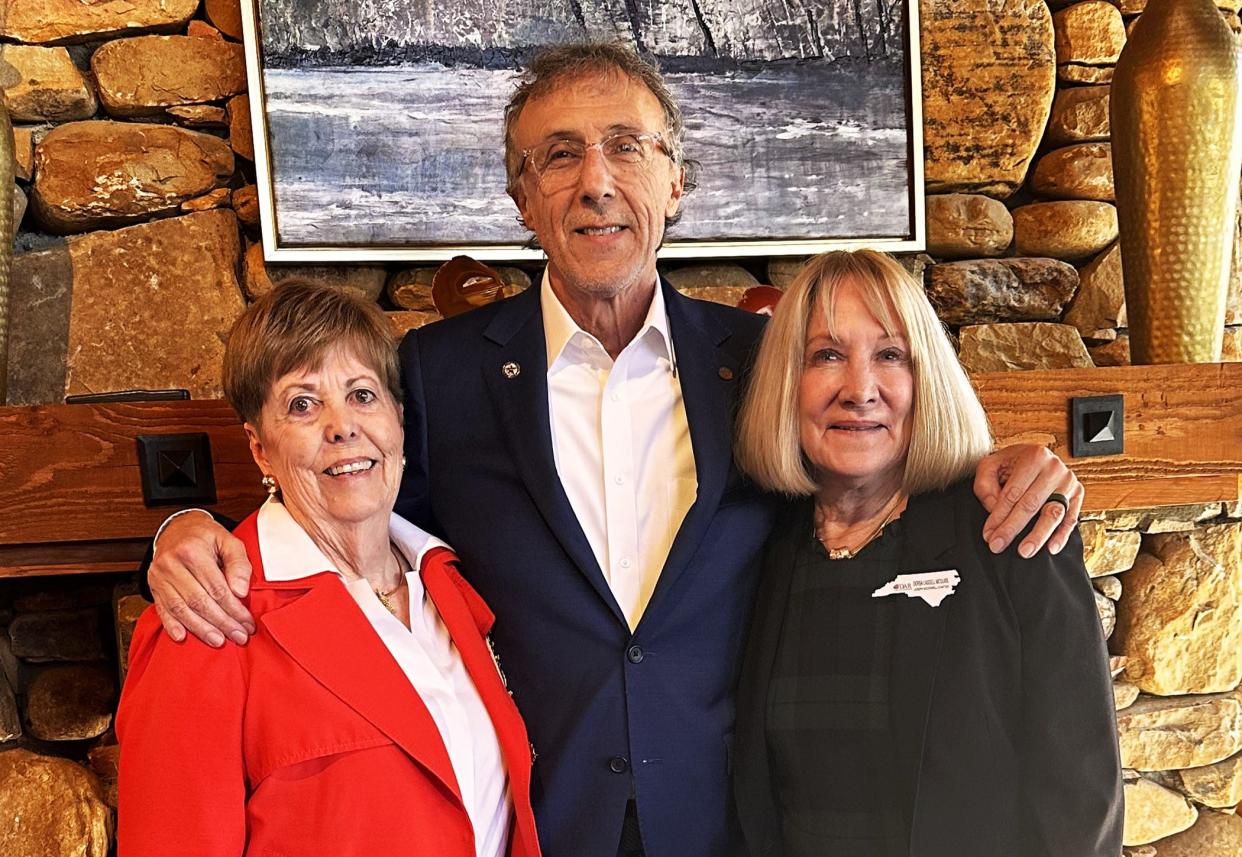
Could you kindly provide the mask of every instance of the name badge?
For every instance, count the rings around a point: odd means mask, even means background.
[[[873,598],[901,594],[911,598],[921,598],[932,607],[938,607],[954,590],[961,578],[955,568],[941,571],[912,574],[901,574],[871,593]]]

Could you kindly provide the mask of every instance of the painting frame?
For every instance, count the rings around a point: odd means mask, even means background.
[[[263,256],[267,262],[307,264],[411,262],[441,262],[462,254],[486,262],[519,262],[545,259],[543,251],[529,242],[508,244],[478,243],[448,237],[441,243],[380,244],[370,243],[282,244],[277,224],[279,215],[273,173],[262,45],[260,39],[259,0],[242,0],[241,6]],[[927,248],[924,181],[922,75],[919,45],[919,3],[915,0],[904,0],[903,66],[905,71],[907,229],[903,235],[876,235],[806,239],[763,238],[723,240],[680,239],[674,232],[659,249],[660,259],[704,259],[767,256],[804,256],[835,249],[873,248],[895,253],[922,252]]]

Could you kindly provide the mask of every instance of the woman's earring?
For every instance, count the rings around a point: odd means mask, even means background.
[[[279,488],[276,478],[272,475],[268,474],[263,476],[261,483],[266,490],[269,496],[273,496],[278,492]]]
[[[407,461],[406,462],[406,457],[403,455],[401,459],[401,465],[403,470],[405,469]]]

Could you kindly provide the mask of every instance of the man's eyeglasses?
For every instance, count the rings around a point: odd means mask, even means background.
[[[669,154],[660,134],[634,133],[623,133],[610,136],[596,143],[590,144],[575,140],[561,139],[545,142],[522,152],[523,159],[519,174],[529,165],[538,178],[542,189],[549,190],[569,184],[578,179],[587,151],[598,148],[611,169],[617,172],[641,170],[649,164],[657,149]]]

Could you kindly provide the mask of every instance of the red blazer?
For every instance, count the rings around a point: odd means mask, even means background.
[[[334,573],[326,572],[296,581],[268,582],[263,575],[254,514],[235,533],[246,545],[254,572],[247,602],[259,628],[247,646],[213,649],[192,638],[176,644],[163,631],[152,607],[140,618],[130,650],[130,666],[116,719],[121,748],[118,839],[120,857],[238,857],[243,854],[267,857],[475,857],[473,832],[445,746],[424,703]],[[485,639],[494,619],[490,609],[456,571],[457,556],[442,547],[426,554],[419,574],[493,720],[510,779],[513,813],[509,857],[536,857],[540,854],[529,796],[532,751],[520,715],[504,686]]]

